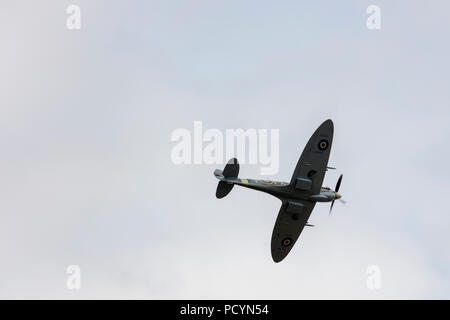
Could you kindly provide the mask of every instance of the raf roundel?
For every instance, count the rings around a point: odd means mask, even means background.
[[[319,150],[323,151],[327,149],[329,144],[327,140],[323,139],[321,141],[320,139],[318,146]]]
[[[292,239],[288,237],[286,239],[285,237],[282,241],[282,245],[285,247],[287,247],[291,245],[292,243]]]

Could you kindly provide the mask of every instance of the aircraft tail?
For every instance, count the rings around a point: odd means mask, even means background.
[[[220,180],[221,180],[218,185],[216,192],[216,197],[220,199],[226,196],[232,189],[234,185],[232,182],[227,182],[227,178],[237,178],[239,171],[239,164],[236,158],[231,158],[228,162],[223,171],[218,169],[214,171],[214,175]]]

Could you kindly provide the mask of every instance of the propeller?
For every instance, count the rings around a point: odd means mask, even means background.
[[[332,209],[334,205],[335,200],[333,200],[330,207],[329,216],[331,216]]]
[[[343,174],[341,174],[336,184],[335,191],[337,193],[339,191],[342,180]],[[333,200],[330,207],[329,215],[331,215],[332,209],[334,205],[335,200]],[[345,204],[346,203],[345,201],[340,199],[340,198],[337,199],[341,201],[341,202]]]
[[[342,181],[343,175],[344,174],[341,174],[338,180],[335,188],[335,192],[338,192]]]

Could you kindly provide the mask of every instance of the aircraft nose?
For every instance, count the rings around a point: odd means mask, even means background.
[[[335,199],[340,199],[342,197],[339,193],[335,192]]]

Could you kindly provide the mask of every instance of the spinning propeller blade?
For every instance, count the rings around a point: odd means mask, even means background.
[[[344,174],[341,174],[338,180],[335,188],[335,192],[338,192],[340,187],[343,175]]]
[[[343,175],[344,174],[341,174],[336,184],[335,190],[336,194],[338,192],[342,181]],[[335,201],[336,200],[333,200],[330,207],[329,216],[331,216],[332,209],[334,205]],[[339,197],[338,199],[345,204],[345,201],[340,199]],[[340,198],[340,195],[339,196]]]

